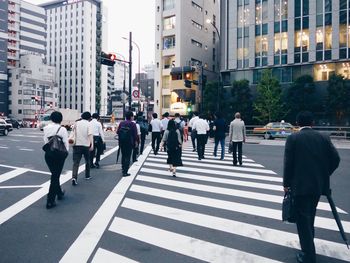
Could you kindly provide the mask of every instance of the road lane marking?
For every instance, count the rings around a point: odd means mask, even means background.
[[[96,253],[93,259],[92,259],[91,263],[104,263],[108,262],[112,263],[112,262],[116,263],[120,262],[125,263],[138,263],[138,261],[135,261],[125,257],[101,248],[99,248]]]
[[[30,172],[43,174],[50,175],[52,174],[49,172],[44,171],[34,170],[28,168],[24,168],[26,169]],[[6,165],[0,164],[0,167],[2,167],[14,169],[21,169],[21,167],[18,167]]]
[[[187,203],[215,208],[257,216],[276,220],[281,221],[282,215],[281,210],[272,209],[268,208],[251,205],[244,204],[236,202],[222,200],[210,198],[187,194],[171,191],[137,185],[131,185],[130,191],[161,198],[185,202]],[[316,217],[315,223],[315,227],[338,231],[338,228],[334,219],[332,219],[321,217]],[[350,233],[350,222],[347,221],[343,221],[343,226],[345,231]]]
[[[267,190],[272,190],[280,192],[282,197],[283,192],[281,186],[279,186],[268,184],[258,183],[246,181],[242,181],[230,179],[226,179],[222,178],[200,175],[181,173],[177,172],[177,177],[199,181],[218,183],[228,185],[240,186],[260,189]],[[147,168],[143,168],[142,167],[141,172],[159,175],[160,174],[165,172],[160,170]],[[319,202],[317,208],[323,210],[329,211],[330,209],[329,203],[325,202]],[[337,210],[339,213],[348,214],[347,212],[337,207]],[[282,202],[280,199],[280,203]]]
[[[8,149],[10,147],[4,146],[0,146],[1,149]]]
[[[241,173],[238,171],[243,171],[238,169],[234,171],[227,171],[221,170],[216,167],[215,166],[216,170],[202,169],[201,168],[189,167],[179,166],[181,167],[177,167],[177,171],[185,171],[198,173],[202,174],[221,175],[234,177],[247,178],[268,181],[281,183],[282,182],[282,178],[275,176],[261,175],[257,175],[249,173]],[[169,165],[165,164],[148,162],[148,161],[144,164],[145,166],[154,167],[168,169]],[[199,163],[198,166],[200,165]]]
[[[281,204],[283,199],[283,195],[277,195],[265,194],[256,192],[239,190],[221,187],[204,185],[199,183],[193,183],[178,181],[171,180],[171,177],[165,178],[152,177],[143,175],[138,173],[136,180],[169,186],[201,191],[208,192],[216,194],[220,194],[251,199],[268,202],[276,203]],[[331,211],[329,204],[323,202],[319,202],[318,207],[316,207],[320,210]],[[337,212],[347,214],[346,212],[341,210],[337,208]]]
[[[130,176],[121,179],[117,184],[98,210],[74,242],[67,251],[60,261],[60,263],[83,263],[88,262],[89,257],[90,257],[99,241],[120,204],[133,181],[141,166],[137,165],[132,165],[129,169]],[[138,163],[142,164],[147,157],[151,149],[152,148],[148,146],[145,150],[143,155],[140,156]]]
[[[34,149],[20,148],[18,149],[21,151],[34,151]]]
[[[16,170],[10,171],[0,175],[0,183],[4,182],[20,175],[25,173],[29,171],[28,169],[22,168],[17,168]]]
[[[280,185],[276,185],[246,181],[222,178],[215,177],[199,174],[192,174],[182,173],[177,171],[176,174],[177,177],[182,178],[198,180],[203,181],[217,183],[221,183],[225,184],[241,186],[255,188],[263,189],[267,190],[271,190],[280,192],[281,191],[281,187]],[[162,173],[166,172],[164,170],[160,171],[160,170],[147,168],[142,168],[141,171],[147,173],[153,173],[159,175],[160,172]],[[236,176],[231,175],[234,177]],[[216,174],[211,174],[214,175]]]
[[[198,157],[197,153],[187,153],[183,151],[182,152],[182,156],[198,158]],[[255,163],[255,161],[251,159],[247,158],[243,158],[243,163],[249,162],[251,163]],[[204,160],[217,160],[217,157],[212,156],[208,155],[209,156],[204,156],[207,158]],[[232,162],[233,158],[231,157],[230,157],[225,156],[225,160],[231,160]],[[167,155],[167,153],[165,152],[158,152],[158,155]]]
[[[207,262],[247,262],[272,263],[281,262],[275,260],[235,249],[187,236],[160,229],[143,224],[116,217],[113,221],[109,229],[109,230],[121,235],[127,236],[167,250],[200,260]]]
[[[14,189],[29,188],[40,188],[43,186],[39,185],[17,185],[13,186],[0,186],[0,189]]]
[[[260,226],[237,221],[218,217],[194,212],[166,206],[137,200],[131,198],[127,198],[122,202],[122,207],[144,213],[192,224],[207,228],[225,232],[232,234],[250,238],[261,241],[293,248],[300,249],[298,235],[290,232],[278,230]],[[350,261],[350,255],[347,249],[343,244],[315,238],[315,242],[317,254],[336,258],[342,260]]]
[[[201,166],[203,163],[214,164],[215,164],[220,167],[220,166],[229,165],[233,166],[233,162],[232,161],[228,161],[215,159],[206,159],[201,162]],[[244,167],[254,167],[265,168],[263,165],[255,163],[251,163],[247,162],[249,163],[244,163]],[[182,161],[183,160],[187,160],[196,162],[198,164],[197,156],[196,158],[192,157],[193,158],[189,157],[181,156]],[[167,158],[167,154],[158,154],[156,158],[165,159]],[[147,160],[154,160],[154,158],[150,159]]]
[[[0,212],[0,225],[1,225],[31,205],[36,202],[43,197],[47,195],[49,189],[50,181],[50,180],[41,185],[41,188],[32,193],[14,204],[9,207],[8,207]],[[61,185],[65,183],[70,180],[71,180],[72,176],[72,172],[71,170],[61,175],[60,180]],[[117,147],[114,148],[108,151],[102,156],[101,155],[101,160],[112,154],[117,151]],[[85,169],[85,164],[83,164],[79,166],[78,174],[84,171]],[[9,166],[1,165],[0,166],[7,167]]]

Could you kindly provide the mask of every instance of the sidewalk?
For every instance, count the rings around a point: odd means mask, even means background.
[[[256,144],[274,146],[284,146],[286,141],[287,140],[282,139],[268,140],[266,140],[262,138],[252,137],[248,137],[246,143],[249,144]],[[350,149],[350,140],[336,139],[332,139],[333,144],[334,144],[337,149]]]

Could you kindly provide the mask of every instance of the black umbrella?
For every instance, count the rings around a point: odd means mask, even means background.
[[[329,190],[328,194],[326,195],[329,203],[335,220],[339,229],[340,233],[342,237],[342,238],[347,246],[348,250],[349,248],[348,241],[343,227],[338,213],[334,202],[331,195],[331,190]]]

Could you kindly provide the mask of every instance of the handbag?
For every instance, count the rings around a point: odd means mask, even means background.
[[[69,143],[70,144],[74,146],[76,143],[76,127],[74,124],[73,130],[70,134],[68,141]]]
[[[283,222],[296,223],[296,217],[295,204],[295,200],[292,194],[292,192],[290,188],[285,194],[283,199],[282,206],[282,220]]]
[[[229,144],[228,151],[228,153],[232,153],[233,151],[233,143],[232,140]]]
[[[62,139],[62,137],[58,136],[58,133],[61,127],[61,125],[54,136],[49,137],[49,141],[41,148],[46,152],[46,154],[53,156],[52,157],[64,158],[64,159],[68,156],[68,152],[66,148]]]

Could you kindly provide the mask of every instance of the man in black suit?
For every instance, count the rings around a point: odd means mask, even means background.
[[[316,257],[314,241],[314,221],[316,213],[316,208],[321,195],[325,194],[329,191],[330,185],[330,176],[339,165],[340,159],[337,151],[328,137],[312,129],[313,121],[313,116],[311,112],[306,111],[298,113],[297,120],[297,124],[301,127],[300,132],[290,135],[287,139],[285,148],[284,163],[284,172],[283,181],[284,191],[287,191],[290,187],[295,198],[296,222],[299,239],[302,252],[297,254],[297,262],[316,263]]]

